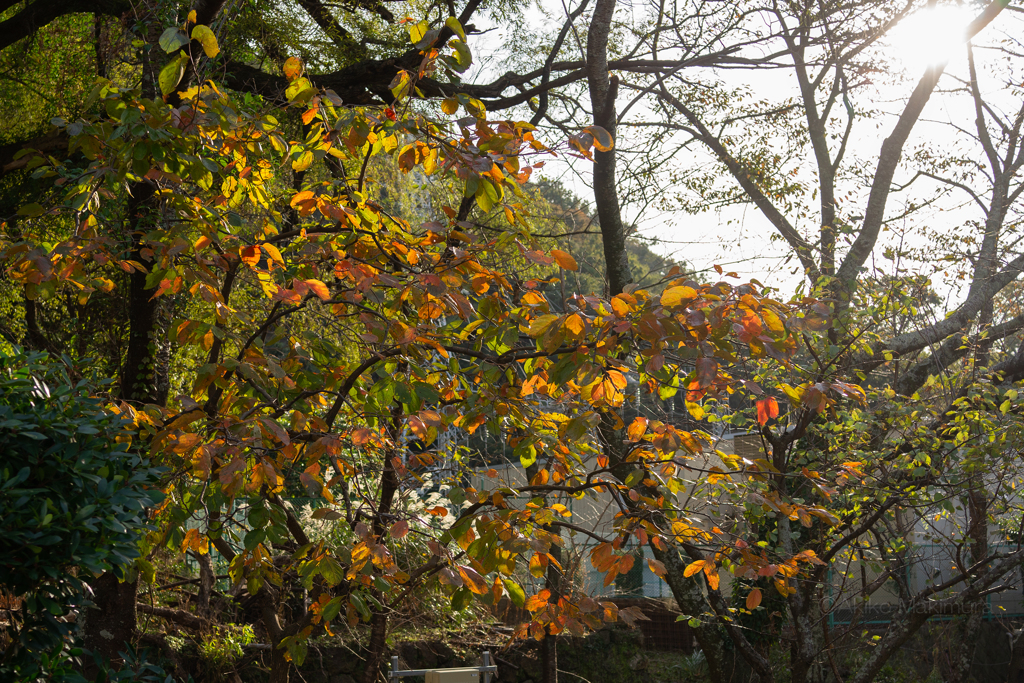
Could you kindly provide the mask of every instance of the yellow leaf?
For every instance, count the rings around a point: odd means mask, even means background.
[[[261,249],[275,262],[283,266],[284,264],[283,258],[279,250],[274,245],[267,243],[261,244]]]
[[[544,561],[539,553],[535,553],[530,559],[529,566],[530,573],[537,578],[543,578],[545,571],[545,565]]]
[[[204,25],[198,25],[193,28],[191,38],[200,42],[207,57],[212,58],[216,56],[219,52],[219,46],[215,35],[209,27]]]
[[[575,259],[568,253],[557,249],[552,249],[551,255],[559,266],[561,268],[565,270],[574,271],[578,270],[578,265]]]
[[[351,561],[353,565],[360,564],[365,564],[365,561],[371,556],[371,550],[365,545],[367,544],[361,542],[352,549],[351,556]]]
[[[457,111],[458,107],[458,101],[453,98],[447,98],[442,101],[441,108],[443,112],[447,115],[453,115]]]
[[[551,314],[547,314],[534,319],[529,328],[528,333],[531,337],[540,337],[547,329],[552,324],[558,320],[559,316]]]
[[[297,158],[292,161],[292,166],[294,171],[303,171],[309,168],[314,160],[313,152],[306,150]]]
[[[671,307],[679,305],[684,302],[688,302],[697,298],[697,293],[693,288],[684,286],[671,287],[665,290],[661,297],[661,305]]]

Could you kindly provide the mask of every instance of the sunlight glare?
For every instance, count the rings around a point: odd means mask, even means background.
[[[917,76],[924,72],[927,67],[939,64],[952,58],[962,47],[966,29],[975,16],[970,7],[945,5],[921,10],[906,18],[888,33],[887,39],[893,54],[911,76]]]

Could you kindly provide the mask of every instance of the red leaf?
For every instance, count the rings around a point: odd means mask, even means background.
[[[700,388],[705,388],[711,385],[714,381],[717,374],[718,363],[714,358],[703,357],[696,360],[696,379]]]
[[[769,420],[778,417],[779,411],[778,405],[775,398],[770,397],[768,398],[760,399],[756,402],[758,421],[760,425],[764,426]]]

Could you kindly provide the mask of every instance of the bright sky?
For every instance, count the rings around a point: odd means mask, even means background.
[[[850,145],[863,158],[873,158],[895,122],[895,118],[924,68],[931,63],[951,56],[947,71],[906,148],[910,150],[919,143],[954,140],[950,123],[970,129],[974,118],[973,108],[964,97],[940,91],[943,86],[952,87],[954,77],[966,77],[965,49],[959,35],[979,10],[975,8],[941,8],[918,12],[893,29],[886,41],[903,66],[906,76],[881,85],[871,101],[854,103],[859,110],[875,108],[887,113],[873,121],[858,120]],[[661,242],[656,250],[672,254],[701,270],[716,264],[737,272],[743,279],[754,278],[790,293],[801,279],[795,261],[785,262],[788,251],[770,237],[775,231],[751,204],[694,216],[677,211],[667,212],[655,207],[625,206],[627,219],[638,224],[643,235]],[[755,98],[767,97],[775,100],[798,93],[795,79],[789,71],[751,73],[733,70],[721,73],[730,86],[747,85]],[[507,36],[498,28],[474,45],[482,69],[492,73],[504,71],[500,57],[508,44],[519,36],[550,29],[553,21],[537,9],[533,26],[518,27]],[[587,162],[574,160],[548,164],[548,175],[559,177],[582,198],[592,202]],[[954,231],[967,214],[955,208],[964,197],[955,195],[933,215],[937,224]],[[863,198],[854,196],[841,208],[851,217],[863,212]],[[1020,25],[1020,16],[1005,12],[996,20],[1005,26],[989,27],[987,32],[1013,24]],[[682,167],[703,163],[707,158],[696,152],[690,158],[680,157],[673,162]],[[554,21],[561,21],[561,0],[544,0],[544,7],[553,7]],[[935,283],[954,300],[958,293],[947,284]],[[992,59],[993,54],[975,51],[980,64]],[[898,172],[896,182],[906,182],[911,175]],[[901,197],[894,195],[889,211],[895,211]],[[645,111],[634,109],[630,114],[644,119]],[[890,231],[890,237],[899,240],[901,235]],[[620,106],[627,99],[620,95]]]

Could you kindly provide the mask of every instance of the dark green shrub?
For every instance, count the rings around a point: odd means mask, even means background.
[[[7,594],[21,597],[21,608],[10,612],[10,623],[0,635],[4,651],[0,668],[0,680],[53,680],[67,669],[69,657],[80,654],[71,648],[72,628],[67,615],[82,606],[85,592],[84,579],[108,570],[120,575],[137,559],[139,535],[148,529],[143,511],[163,499],[155,485],[160,471],[127,447],[128,423],[89,395],[94,387],[87,382],[71,383],[61,365],[40,354],[19,353],[0,355],[0,586]]]

